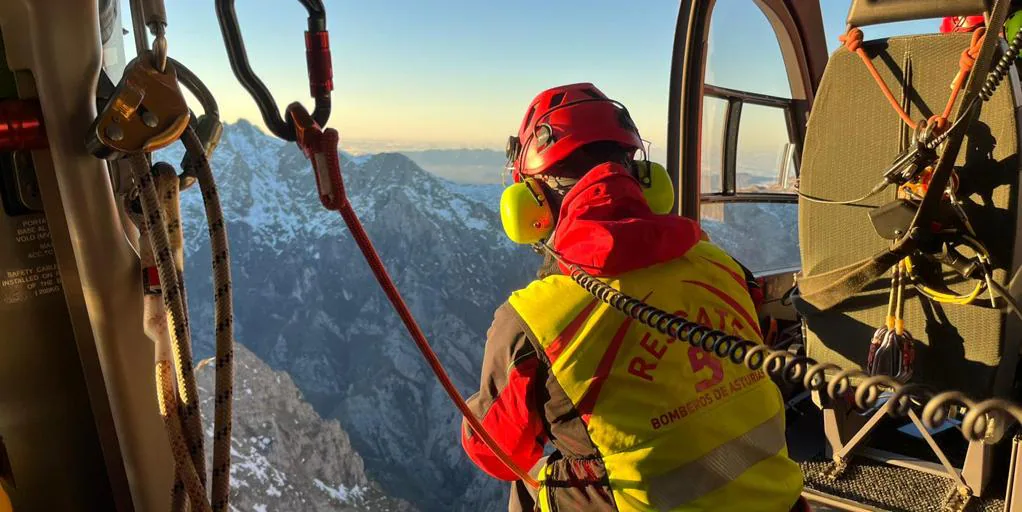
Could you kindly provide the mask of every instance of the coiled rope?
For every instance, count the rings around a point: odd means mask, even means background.
[[[187,150],[194,155],[188,170],[197,176],[203,199],[211,244],[215,310],[216,370],[211,498],[206,498],[206,474],[202,424],[192,357],[190,331],[183,284],[183,235],[180,217],[179,179],[171,166],[161,163],[154,166],[154,176],[144,155],[137,154],[130,157],[141,206],[139,229],[144,236],[141,253],[144,268],[156,268],[162,296],[160,303],[147,296],[146,331],[156,343],[156,374],[158,401],[174,454],[177,478],[172,493],[173,510],[181,510],[186,493],[194,510],[224,511],[229,507],[233,384],[233,315],[231,273],[226,226],[213,174],[201,142],[193,128],[189,127],[182,138]],[[161,322],[170,328],[159,328]]]
[[[203,491],[204,486],[194,462],[180,411],[182,404],[179,400],[173,369],[175,337],[170,326],[181,322],[168,313],[165,288],[147,280],[144,298],[144,328],[147,335],[155,344],[155,376],[158,405],[168,436],[175,464],[175,483],[172,490],[172,511],[185,510],[185,493],[194,510],[210,510]],[[170,254],[168,227],[175,223],[171,218],[165,223],[153,221],[145,212],[155,204],[159,214],[160,199],[176,195],[178,180],[173,172],[161,172],[165,167],[156,167],[155,177],[149,170],[149,165],[143,156],[132,160],[131,165],[138,185],[136,189],[142,206],[142,212],[135,212],[129,207],[129,211],[140,231],[140,260],[144,272],[154,268],[159,269],[161,260],[166,267],[167,259],[158,257],[160,251],[154,250],[154,231],[162,228],[168,239],[163,254]],[[176,261],[171,261],[172,267],[163,272],[176,274]],[[172,217],[176,209],[170,208],[167,215]],[[162,278],[156,283],[165,283]]]
[[[213,510],[218,512],[228,509],[230,484],[232,413],[234,365],[234,332],[233,297],[229,251],[225,220],[213,174],[201,141],[193,128],[189,126],[182,140],[187,151],[195,156],[190,161],[194,166],[184,171],[194,173],[197,178],[205,210],[211,247],[215,316],[215,395],[211,502]]]

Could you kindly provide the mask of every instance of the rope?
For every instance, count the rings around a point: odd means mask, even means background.
[[[155,373],[157,384],[157,393],[160,413],[164,420],[175,461],[176,477],[183,480],[183,486],[194,510],[211,511],[209,503],[206,499],[203,485],[193,464],[189,463],[187,455],[189,448],[177,414],[177,404],[172,404],[174,389],[174,382],[171,363],[167,361],[157,361],[155,369]],[[177,498],[175,492],[172,500],[175,506],[180,506],[184,503]],[[176,482],[174,488],[179,486]]]
[[[861,59],[874,79],[887,100],[905,123],[915,130],[918,126],[902,107],[882,78],[864,48],[862,48],[863,36],[861,29],[854,27],[850,27],[846,33],[839,36],[839,40],[850,51],[857,54]]]
[[[144,154],[138,153],[130,155],[130,165],[138,187],[143,223],[154,253],[163,299],[170,313],[168,320],[171,336],[171,346],[181,407],[180,414],[184,426],[183,433],[187,448],[200,482],[204,486],[205,465],[200,412],[198,406],[197,388],[192,363],[190,336],[185,318],[187,314],[175,262],[171,254],[170,239],[159,197]],[[188,485],[187,474],[184,474],[186,489]],[[174,429],[168,426],[169,433],[173,436]]]
[[[336,197],[340,199],[341,203],[338,209],[381,287],[395,309],[408,331],[442,386],[468,423],[470,427],[502,462],[523,481],[532,488],[539,489],[539,482],[520,467],[513,460],[497,443],[481,424],[457,390],[401,296],[345,194],[339,176],[335,176],[333,180]]]
[[[979,28],[973,34],[969,48],[963,51],[959,60],[959,70],[952,82],[951,92],[943,112],[939,115],[931,116],[927,121],[928,125],[932,125],[936,132],[943,132],[947,127],[949,118],[967,77],[974,65],[981,48],[985,33],[985,28]],[[849,27],[846,33],[839,36],[839,40],[850,51],[858,55],[877,84],[883,94],[900,118],[910,127],[914,130],[919,129],[919,123],[913,120],[894,96],[863,47],[863,31],[856,27]]]
[[[213,174],[202,144],[193,127],[189,126],[184,135],[183,142],[187,151],[195,155],[186,171],[192,171],[197,177],[204,204],[211,246],[215,307],[215,333],[216,345],[214,430],[213,441],[212,493],[212,510],[218,512],[228,509],[230,484],[232,412],[234,363],[233,343],[234,339],[231,270],[225,220]]]
[[[176,391],[168,395],[161,389],[168,384],[173,392],[172,354],[171,341],[166,308],[161,296],[147,297],[151,301],[159,300],[159,307],[163,317],[160,324],[158,357],[155,363],[157,394],[158,403],[162,392],[165,396],[164,405],[174,412],[173,416],[164,418],[165,422],[172,422],[168,432],[172,437],[181,437],[172,441],[172,451],[178,452],[175,458],[175,481],[172,491],[172,506],[174,511],[186,511],[186,499],[190,500],[192,508],[198,510],[209,510],[204,498],[205,474],[198,471],[188,453],[173,449],[174,444],[187,443],[182,434],[181,411],[183,406]],[[182,289],[181,295],[187,312],[187,295],[183,288],[185,284],[183,278],[184,268],[183,235],[180,210],[180,182],[171,166],[159,161],[151,170],[157,181],[157,191],[166,215],[167,230],[176,270]],[[188,316],[182,319],[186,329],[190,330]],[[146,244],[152,252],[152,244],[147,240]],[[155,261],[151,261],[148,267],[155,267]],[[167,401],[172,401],[173,405],[167,405]]]
[[[166,305],[161,294],[153,292],[154,283],[146,282],[147,289],[143,299],[143,321],[144,333],[154,342],[154,366],[158,405],[170,443],[175,465],[175,480],[172,490],[171,511],[184,511],[187,497],[197,509],[203,509],[203,486],[190,455],[183,431],[177,394],[173,385],[172,364],[172,344]],[[158,266],[148,227],[143,216],[129,207],[129,216],[140,230],[140,263],[144,272]],[[173,190],[178,182],[171,169],[168,177],[164,168],[162,173],[157,175],[159,197],[177,200]]]
[[[969,48],[962,52],[959,62],[959,71],[956,75],[952,83],[952,92],[944,111],[940,117],[945,124],[952,114],[953,107],[969,73],[973,68],[981,48],[986,29],[981,27],[972,33],[972,37]]]

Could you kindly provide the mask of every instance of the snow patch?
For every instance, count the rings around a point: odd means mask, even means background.
[[[363,489],[357,485],[349,489],[341,483],[337,488],[333,488],[318,479],[314,479],[314,484],[333,498],[339,501],[347,503],[352,499],[358,499],[362,497]]]

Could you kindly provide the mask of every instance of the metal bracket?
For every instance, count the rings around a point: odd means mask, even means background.
[[[967,487],[955,485],[949,492],[945,499],[941,510],[944,512],[961,512],[965,510],[972,498],[972,491]]]

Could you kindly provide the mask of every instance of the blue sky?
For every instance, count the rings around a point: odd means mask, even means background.
[[[627,104],[645,138],[662,152],[666,136],[666,112],[671,50],[679,0],[607,0],[494,2],[477,0],[390,0],[352,1],[326,0],[335,78],[334,111],[329,124],[341,132],[342,144],[355,151],[425,147],[502,147],[534,95],[546,87],[589,80],[609,95]],[[787,83],[772,30],[751,0],[717,0],[710,44],[709,83],[787,96]],[[237,1],[236,7],[252,65],[282,106],[293,100],[308,101],[303,37],[305,14],[298,1]],[[262,125],[254,103],[231,73],[211,0],[167,0],[169,53],[197,73],[217,95],[225,120],[248,119]],[[829,50],[835,50],[850,0],[822,0]],[[899,33],[936,31],[936,20],[866,29],[867,38]],[[129,60],[135,53],[131,34],[125,40]],[[126,0],[122,0],[125,28],[130,29]]]

